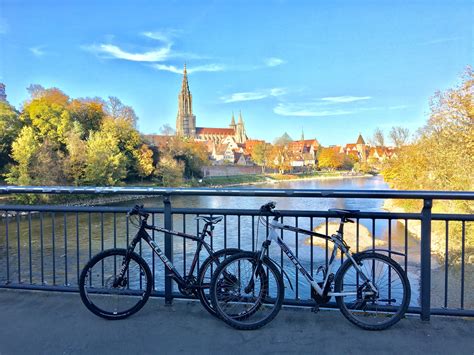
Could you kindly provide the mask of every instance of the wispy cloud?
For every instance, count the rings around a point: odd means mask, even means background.
[[[317,103],[280,103],[273,109],[274,113],[284,116],[312,117],[334,116],[341,115],[345,115],[350,114],[355,112],[351,110],[337,109],[322,109],[321,105]]]
[[[169,33],[158,31],[154,31],[156,32],[143,32],[142,35],[148,38],[155,40],[161,41],[167,43],[172,43]]]
[[[265,65],[269,67],[273,67],[281,65],[286,63],[286,61],[280,58],[275,57],[272,57],[265,59]]]
[[[346,115],[364,111],[371,111],[379,109],[378,107],[371,107],[356,105],[353,103],[360,101],[365,101],[371,99],[371,96],[333,96],[331,97],[326,97],[300,102],[294,102],[278,103],[276,107],[274,107],[274,113],[284,116],[315,117],[333,116]]]
[[[442,38],[437,38],[426,41],[419,43],[422,45],[427,45],[444,43],[449,42],[455,41],[461,38],[462,37],[440,37]]]
[[[193,53],[183,52],[175,49],[175,41],[181,33],[181,31],[170,29],[159,31],[149,31],[141,32],[139,36],[150,39],[157,42],[155,46],[140,50],[129,50],[123,45],[117,45],[114,35],[105,43],[83,46],[81,48],[95,54],[100,58],[125,60],[127,61],[145,63],[151,63],[151,67],[157,70],[170,72],[178,74],[182,74],[182,68],[176,66],[176,59],[182,59],[183,61],[196,60],[200,61],[199,65],[192,66],[188,66],[188,73],[202,72],[239,71],[247,71],[261,69],[265,67],[274,67],[286,63],[283,59],[272,57],[265,59],[265,65],[243,66],[238,66],[226,65],[218,63],[209,63],[209,57],[204,56]],[[271,96],[277,96],[271,93],[264,93]],[[202,64],[205,58],[208,63]],[[40,51],[36,53],[40,56]]]
[[[161,62],[166,60],[170,58],[171,52],[171,45],[169,44],[163,47],[155,49],[150,51],[140,52],[135,53],[126,51],[115,45],[109,44],[101,44],[97,46],[92,46],[88,47],[89,50],[98,54],[101,54],[113,58],[121,59],[130,61],[141,62]]]
[[[35,56],[37,57],[41,57],[45,55],[47,53],[42,49],[45,47],[41,46],[35,46],[37,47],[33,47],[29,48],[30,52]]]
[[[225,70],[225,66],[218,64],[205,64],[207,65],[203,65],[191,67],[187,66],[187,72],[191,74],[191,73],[200,72],[214,72],[223,71]],[[173,65],[161,64],[156,63],[158,64],[152,64],[152,67],[158,70],[172,72],[178,74],[182,74],[184,70]]]
[[[270,97],[275,97],[283,95],[287,92],[284,88],[270,88],[272,89],[267,89],[254,91],[250,92],[240,92],[229,95],[224,96],[220,98],[224,103],[228,103],[246,101],[251,101],[264,99]]]
[[[368,100],[372,98],[369,96],[337,96],[335,97],[329,97],[321,98],[322,101],[325,101],[333,103],[346,103],[364,100]]]

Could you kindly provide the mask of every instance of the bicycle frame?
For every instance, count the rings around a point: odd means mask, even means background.
[[[376,289],[369,278],[368,279],[358,264],[354,259],[347,245],[342,238],[343,234],[341,228],[334,234],[330,236],[296,227],[282,224],[274,218],[269,223],[269,231],[266,240],[263,244],[263,248],[268,248],[272,240],[275,241],[282,250],[310,284],[313,289],[321,296],[322,296],[332,270],[338,249],[348,257],[361,275],[364,282],[368,282],[374,293]],[[321,288],[286,244],[276,231],[278,229],[287,230],[307,235],[319,237],[333,242],[334,245],[328,265],[325,278]],[[340,296],[357,295],[357,292],[328,292],[327,296]],[[264,253],[262,252],[261,257],[263,258]],[[366,293],[364,294],[368,295],[371,293]]]
[[[153,251],[160,259],[167,268],[171,274],[171,276],[179,285],[184,287],[188,285],[185,279],[178,271],[171,261],[166,256],[159,246],[151,237],[146,230],[152,230],[169,234],[196,241],[197,245],[196,251],[187,277],[192,277],[198,261],[200,252],[203,246],[208,251],[209,255],[213,255],[214,251],[208,243],[204,241],[205,236],[208,235],[212,238],[212,234],[213,226],[205,223],[200,236],[196,236],[155,226],[148,225],[145,220],[141,220],[140,226],[138,231],[128,247],[125,259],[119,274],[119,279],[123,278],[128,267],[128,263],[130,259],[130,256],[141,239],[142,239],[150,246]],[[211,227],[209,231],[209,226]]]

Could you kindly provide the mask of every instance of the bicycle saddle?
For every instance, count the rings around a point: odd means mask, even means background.
[[[360,210],[356,210],[342,209],[329,209],[328,211],[332,212],[336,212],[336,213],[345,215],[348,214],[354,214],[360,212]]]
[[[223,216],[212,217],[208,216],[198,216],[194,219],[198,220],[202,220],[206,222],[206,223],[215,224],[219,222],[223,219]]]

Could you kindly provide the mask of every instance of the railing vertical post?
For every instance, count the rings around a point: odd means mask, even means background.
[[[172,230],[172,222],[171,203],[169,195],[164,195],[163,199],[164,207],[164,225],[165,229]],[[169,271],[165,267],[165,305],[172,305],[172,278]],[[164,240],[165,246],[164,251],[167,258],[172,262],[173,256],[173,242],[172,235],[168,233],[165,233]]]
[[[421,320],[426,321],[430,321],[431,285],[431,217],[432,199],[425,199],[421,213]]]

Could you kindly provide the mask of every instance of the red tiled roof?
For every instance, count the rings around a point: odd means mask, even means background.
[[[265,143],[265,141],[263,140],[247,140],[245,143],[245,145],[244,150],[246,154],[251,154],[256,145],[259,144]]]
[[[301,152],[307,148],[314,146],[316,149],[319,145],[318,141],[315,139],[312,139],[308,140],[303,140],[293,141],[288,144],[288,149],[289,149],[294,152]]]
[[[214,135],[226,135],[224,136],[234,135],[235,133],[234,129],[230,128],[218,128],[200,127],[196,127],[196,134],[199,135],[207,135],[205,134]]]

